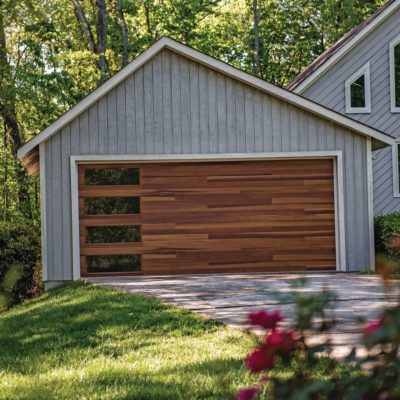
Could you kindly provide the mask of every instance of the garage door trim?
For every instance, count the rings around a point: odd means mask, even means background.
[[[107,155],[85,156],[70,156],[71,189],[72,232],[73,262],[73,279],[78,281],[81,277],[80,266],[79,214],[78,168],[80,164],[113,163],[152,163],[203,162],[218,161],[222,162],[235,161],[289,160],[294,159],[333,159],[334,177],[334,193],[336,249],[336,271],[346,271],[345,224],[344,214],[343,175],[343,162],[342,151],[330,151],[308,152],[260,153],[247,153],[197,154],[161,155],[131,155],[113,156]]]

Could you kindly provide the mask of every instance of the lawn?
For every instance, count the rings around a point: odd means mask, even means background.
[[[243,359],[255,342],[255,337],[244,332],[201,317],[179,308],[165,305],[155,299],[127,294],[82,283],[72,283],[48,292],[40,298],[16,307],[0,315],[0,399],[58,400],[67,399],[91,400],[96,399],[169,399],[173,400],[218,399],[232,399],[237,388],[254,382],[256,378],[248,375],[243,366]],[[315,376],[327,378],[324,372],[324,359],[315,367]],[[278,369],[272,373],[286,376],[291,372]],[[339,373],[348,374],[350,370],[339,364]]]
[[[179,308],[164,305],[155,299],[131,295],[82,283],[75,283],[61,287],[47,293],[40,298],[14,308],[0,316],[0,399],[190,399],[229,399],[238,387],[250,381],[250,377],[243,372],[243,358],[254,342],[253,337],[239,330],[228,328],[216,322],[208,320]]]

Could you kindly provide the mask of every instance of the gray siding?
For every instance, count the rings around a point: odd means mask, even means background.
[[[72,279],[71,208],[69,155],[178,154],[302,151],[315,150],[342,150],[344,155],[345,180],[344,184],[346,229],[347,259],[349,270],[355,270],[369,266],[369,238],[367,180],[367,143],[366,138],[286,103],[169,51],[164,50],[61,131],[56,134],[45,143],[47,220],[48,276],[48,281]]]
[[[400,113],[391,113],[390,95],[389,48],[389,44],[392,40],[400,35],[400,9],[390,17],[347,54],[342,60],[335,65],[307,89],[302,95],[345,115],[345,80],[369,61],[371,69],[371,86],[372,114],[348,114],[348,116],[394,136],[400,139]],[[400,198],[395,198],[393,194],[393,177],[391,148],[375,151],[373,164],[374,176],[374,208],[375,214],[383,214],[395,211],[400,211]]]

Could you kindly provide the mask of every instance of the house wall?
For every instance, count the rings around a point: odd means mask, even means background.
[[[274,98],[258,90],[167,50],[164,50],[59,132],[44,143],[45,158],[44,162],[46,209],[47,281],[72,280],[71,199],[70,155],[93,155],[199,154],[343,150],[347,264],[350,271],[370,266],[367,176],[367,139],[362,136]]]
[[[393,14],[344,57],[317,80],[301,94],[305,97],[343,114],[346,114],[345,99],[345,81],[365,64],[370,61],[371,75],[371,98],[372,112],[368,114],[347,114],[347,116],[396,137],[400,139],[400,114],[391,112],[390,94],[389,43],[400,35],[400,10]],[[374,214],[383,214],[395,211],[400,211],[400,198],[394,198],[393,183],[392,148],[385,148],[374,153],[373,171],[374,175]]]

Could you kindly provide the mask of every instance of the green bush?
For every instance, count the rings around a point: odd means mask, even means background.
[[[400,235],[400,213],[392,213],[387,215],[383,215],[375,217],[375,245],[377,254],[381,253],[389,256],[396,259],[400,259],[400,252],[399,248],[395,248],[392,246],[392,242],[394,235]]]
[[[41,289],[40,264],[39,262],[40,256],[40,233],[32,225],[29,221],[24,221],[20,222],[0,222],[0,283],[6,282],[11,270],[18,271],[19,275],[12,288],[7,287],[5,291],[3,284],[2,287],[3,291],[7,292],[9,296],[9,303],[14,304],[18,303],[28,298],[35,297],[40,293]]]

